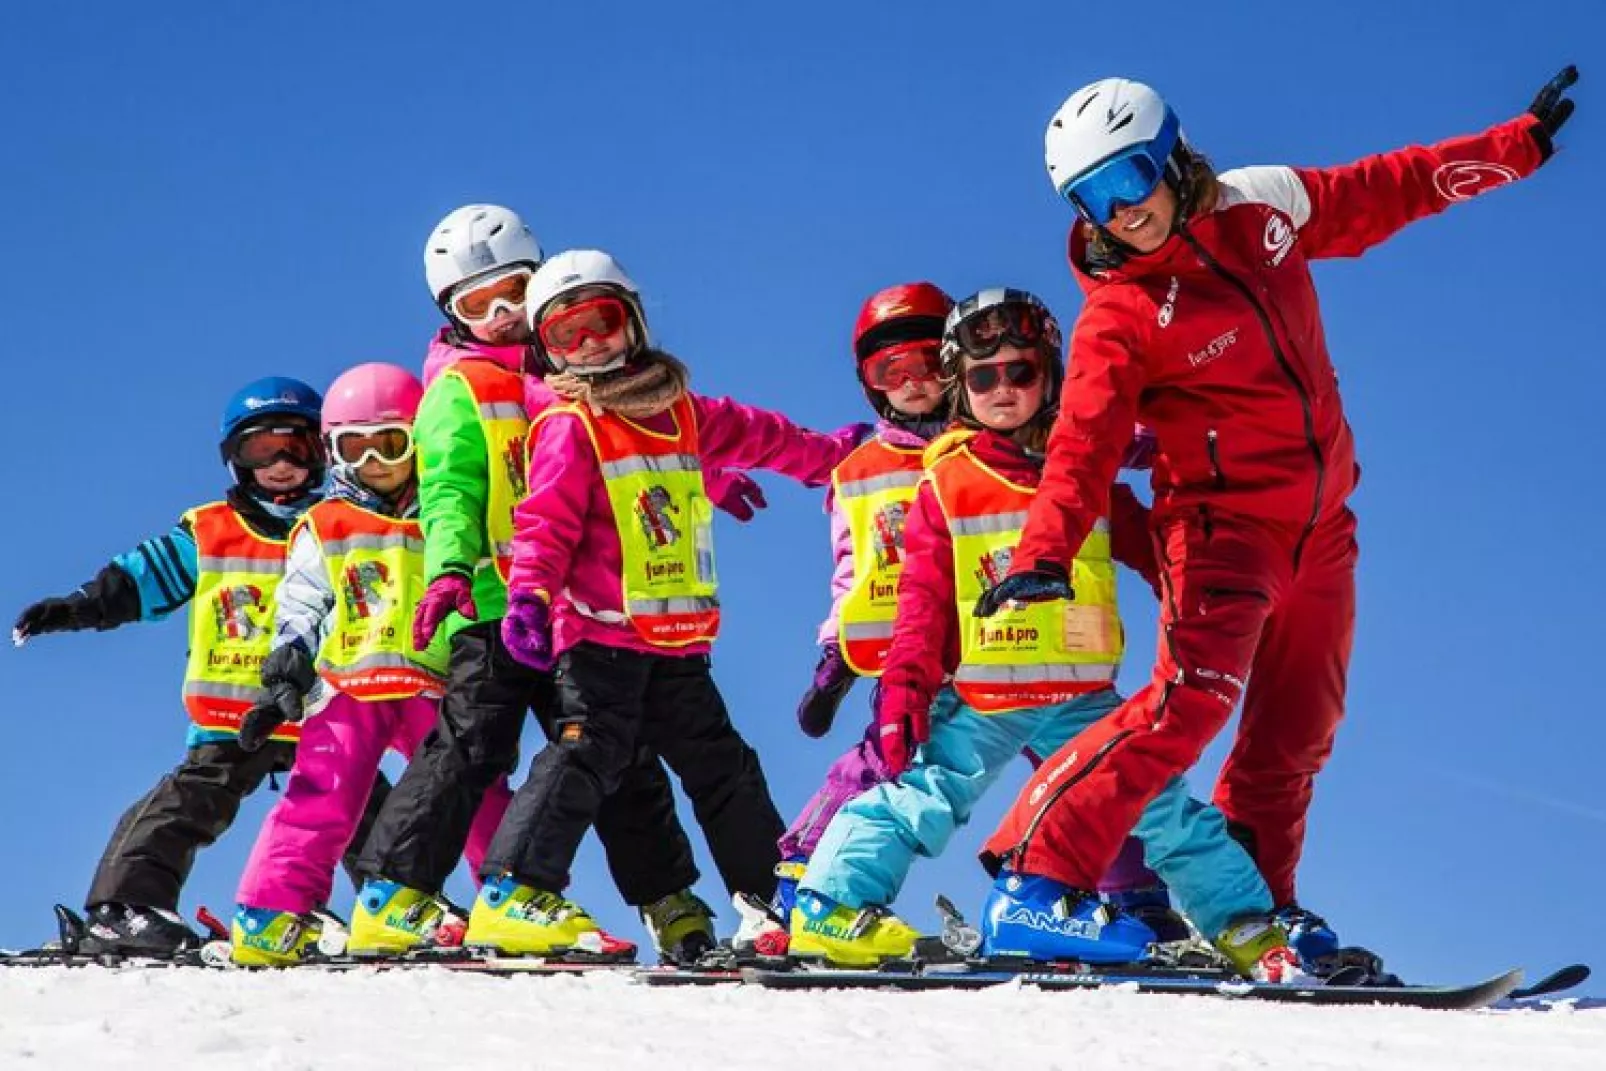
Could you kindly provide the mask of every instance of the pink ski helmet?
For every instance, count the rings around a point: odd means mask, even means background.
[[[322,415],[323,428],[326,433],[336,428],[351,425],[393,423],[413,423],[424,391],[422,383],[407,369],[392,364],[372,362],[356,366],[341,374],[327,390]]]

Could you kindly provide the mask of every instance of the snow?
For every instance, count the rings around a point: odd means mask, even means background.
[[[488,978],[426,970],[352,973],[0,968],[0,1068],[30,1068],[380,1069],[477,1067],[584,1068],[590,1071],[719,1067],[837,1071],[990,1067],[1019,1071],[1040,1068],[1326,1069],[1330,1068],[1564,1071],[1606,1068],[1606,1007],[1598,1002],[1473,1013],[1258,1005],[1195,997],[1148,996],[1118,991],[1048,993],[1013,987],[977,992],[776,992],[734,985],[709,988],[648,989],[622,973],[581,976]]]

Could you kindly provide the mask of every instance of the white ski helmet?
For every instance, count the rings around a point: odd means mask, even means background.
[[[465,279],[515,263],[528,263],[533,271],[543,260],[542,250],[529,228],[515,212],[500,205],[471,204],[456,209],[443,218],[429,236],[424,253],[426,277],[432,296],[438,304],[444,305],[445,294]]]
[[[579,374],[593,375],[617,370],[648,345],[647,327],[637,286],[617,260],[607,253],[597,250],[580,249],[564,251],[544,262],[531,280],[527,291],[526,312],[530,323],[532,342],[539,356],[553,372],[563,372],[568,366],[547,352],[540,336],[540,322],[551,305],[560,298],[580,291],[596,289],[614,293],[623,300],[632,319],[633,338],[630,350],[606,366],[572,370]]]
[[[1122,78],[1106,78],[1071,93],[1051,119],[1045,133],[1045,164],[1056,191],[1094,225],[1102,226],[1110,220],[1113,206],[1130,200],[1146,181],[1150,193],[1171,167],[1173,182],[1181,181],[1172,155],[1182,141],[1179,120],[1160,95],[1147,85]],[[1103,168],[1119,157],[1133,166],[1122,169]]]

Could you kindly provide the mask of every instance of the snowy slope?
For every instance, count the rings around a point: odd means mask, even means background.
[[[1366,1068],[1373,1071],[1437,1068],[1557,1071],[1606,1068],[1606,1007],[1466,1013],[1285,1007],[1105,991],[1051,994],[1015,988],[967,993],[783,993],[736,986],[707,989],[648,989],[621,975],[496,979],[421,971],[378,974],[242,973],[48,968],[0,970],[0,1068],[258,1068],[276,1071],[333,1068],[585,1068],[590,1071],[716,1067],[833,1071],[959,1068],[1037,1069],[1180,1068],[1196,1071],[1220,1068]]]

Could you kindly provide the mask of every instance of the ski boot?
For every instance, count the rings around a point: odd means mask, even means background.
[[[1228,962],[1232,969],[1249,981],[1288,984],[1313,981],[1312,976],[1303,969],[1298,953],[1290,946],[1288,932],[1270,915],[1255,914],[1242,917],[1230,923],[1213,941],[1214,946]]]
[[[1194,934],[1187,921],[1173,908],[1168,890],[1162,885],[1152,887],[1111,892],[1104,895],[1105,902],[1118,911],[1142,922],[1154,932],[1156,942],[1163,945],[1179,944],[1193,940]]]
[[[775,866],[774,873],[777,879],[777,885],[771,905],[775,914],[781,919],[789,919],[796,902],[798,885],[807,870],[807,858],[795,856],[782,861]]]
[[[555,893],[523,884],[510,875],[484,882],[471,913],[464,944],[508,956],[560,957],[624,962],[634,958],[635,945],[615,938],[601,930],[583,908]]]
[[[358,895],[345,950],[354,955],[403,955],[424,950],[460,945],[465,924],[461,913],[443,898],[391,881],[372,878],[365,882]]]
[[[1402,984],[1398,978],[1385,970],[1380,956],[1362,947],[1341,945],[1338,935],[1322,917],[1291,902],[1276,910],[1273,916],[1287,932],[1290,943],[1309,972],[1317,977],[1332,980],[1342,973],[1344,984],[1390,986]]]
[[[912,957],[919,934],[886,908],[872,905],[858,910],[808,889],[799,889],[790,924],[789,954],[796,959],[824,960],[832,966],[851,968],[875,968],[889,961]]]
[[[666,965],[691,966],[716,946],[712,909],[689,890],[683,890],[646,905],[639,910],[661,962]]]
[[[239,905],[232,921],[230,940],[230,958],[236,965],[256,967],[285,967],[300,963],[317,953],[324,923],[321,918],[311,913],[305,914]]]
[[[753,957],[760,959],[781,959],[787,955],[790,945],[790,933],[782,915],[777,912],[772,904],[767,904],[755,894],[738,892],[733,894],[732,901],[740,921],[731,941],[731,948],[738,958]]]
[[[119,903],[102,903],[90,908],[76,951],[89,955],[106,955],[124,957],[172,958],[183,953],[199,950],[204,942],[176,913],[163,909]]]
[[[1041,961],[1077,961],[1091,963],[1132,963],[1143,959],[1156,938],[1149,926],[1100,901],[1098,894],[1070,887],[1051,878],[1001,871],[984,906],[981,924],[983,956],[1021,957]]]

